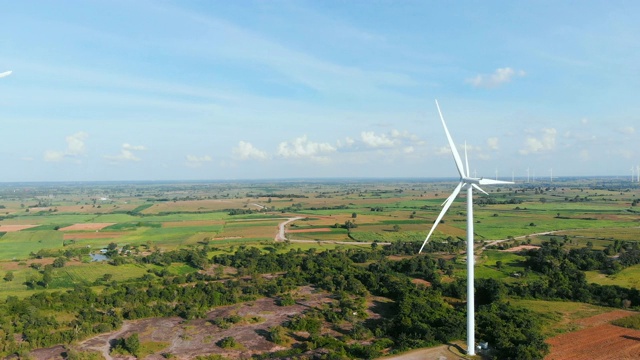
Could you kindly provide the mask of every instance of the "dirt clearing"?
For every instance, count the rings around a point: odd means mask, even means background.
[[[589,359],[593,360],[602,359],[620,360],[627,359],[640,359],[640,330],[628,329],[609,324],[610,321],[635,314],[635,312],[617,310],[580,320],[576,323],[586,327],[578,331],[562,334],[551,338],[547,341],[551,346],[551,353],[545,358],[551,360]]]
[[[267,340],[266,336],[269,328],[283,323],[288,320],[290,316],[301,313],[310,307],[318,306],[329,299],[327,293],[314,291],[312,287],[304,287],[298,290],[298,294],[305,299],[291,306],[277,306],[273,298],[264,298],[251,302],[217,308],[207,314],[206,318],[187,321],[178,317],[145,319],[133,321],[125,321],[122,328],[117,331],[100,335],[86,340],[78,344],[79,351],[97,351],[108,355],[109,341],[118,338],[127,337],[134,333],[138,334],[142,343],[150,341],[168,343],[167,347],[155,354],[148,356],[147,359],[163,359],[162,353],[169,353],[180,359],[189,359],[199,355],[217,354],[233,358],[248,358],[255,354],[280,350],[283,348]],[[231,316],[232,315],[240,316],[244,320],[226,329],[214,325],[213,320]],[[223,349],[216,345],[219,340],[229,336],[234,337],[237,342],[243,345],[243,349],[237,350]]]

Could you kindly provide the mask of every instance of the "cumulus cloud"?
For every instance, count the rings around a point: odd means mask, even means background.
[[[349,147],[355,144],[356,141],[352,138],[351,137],[347,137],[343,140],[338,140],[337,143],[337,147],[341,148],[342,147]]]
[[[556,144],[557,130],[554,128],[543,128],[540,137],[527,137],[524,144],[524,148],[519,150],[519,154],[525,155],[553,150]]]
[[[140,151],[145,151],[146,147],[139,145],[132,145],[127,143],[123,143],[119,154],[115,155],[104,155],[104,158],[113,162],[119,162],[132,161],[136,162],[142,160],[136,156],[135,152]]]
[[[308,158],[319,161],[327,161],[328,159],[324,154],[335,152],[337,149],[332,145],[328,143],[313,142],[308,139],[306,135],[299,137],[290,142],[282,142],[279,144],[277,154],[285,158]]]
[[[253,159],[260,160],[264,160],[268,159],[267,153],[254,147],[251,143],[243,141],[239,141],[238,146],[233,148],[232,152],[233,152],[235,158],[242,160],[248,160]]]
[[[12,74],[12,71],[6,71],[1,73],[0,74],[0,78],[3,78],[8,76]]]
[[[488,139],[487,140],[487,145],[490,150],[498,150],[499,148],[499,141],[497,137],[492,137]]]
[[[193,168],[202,166],[205,163],[210,162],[213,160],[211,156],[207,155],[201,156],[200,157],[193,155],[186,155],[186,161],[185,165]]]
[[[385,134],[376,135],[372,130],[368,132],[361,132],[361,138],[362,142],[369,147],[375,148],[384,147],[392,147],[396,144],[395,140],[390,138]]]
[[[484,88],[494,88],[509,82],[516,76],[521,77],[527,74],[521,70],[517,71],[509,67],[505,68],[500,68],[496,69],[494,73],[490,74],[480,74],[475,77],[467,79],[466,82],[470,84],[475,87]]]
[[[85,154],[85,141],[89,135],[85,132],[81,131],[74,134],[68,136],[64,139],[67,143],[67,148],[64,150],[46,150],[44,154],[44,160],[48,162],[58,162],[63,160],[66,158],[76,158],[81,156]]]

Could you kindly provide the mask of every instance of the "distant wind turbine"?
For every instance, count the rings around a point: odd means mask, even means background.
[[[433,232],[451,205],[462,189],[467,190],[467,353],[471,356],[475,355],[475,319],[474,296],[474,243],[473,210],[473,188],[487,195],[489,195],[478,185],[512,184],[512,182],[494,180],[474,177],[470,177],[469,167],[466,146],[465,147],[465,165],[464,167],[461,159],[456,147],[448,130],[437,101],[436,99],[436,104],[454,159],[460,177],[460,181],[451,195],[447,198],[443,204],[443,208],[434,223],[419,251],[419,254],[423,250]]]

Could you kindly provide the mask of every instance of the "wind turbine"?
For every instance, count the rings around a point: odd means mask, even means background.
[[[433,232],[451,205],[462,189],[467,190],[467,348],[467,353],[471,356],[475,355],[475,320],[474,287],[474,245],[473,212],[473,188],[487,195],[489,195],[478,185],[511,184],[514,182],[503,181],[474,177],[470,177],[469,167],[467,153],[465,144],[465,161],[464,168],[462,161],[446,125],[437,101],[436,99],[436,104],[454,159],[460,177],[460,181],[452,193],[445,201],[442,205],[443,209],[438,216],[421,247],[419,253],[423,250]]]

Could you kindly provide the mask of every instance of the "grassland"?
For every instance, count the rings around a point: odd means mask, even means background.
[[[545,336],[549,337],[579,329],[579,325],[576,324],[576,320],[578,320],[605,313],[610,312],[611,308],[597,306],[583,303],[564,301],[524,300],[526,299],[510,299],[509,301],[514,305],[528,309],[539,314],[544,324],[544,330]]]
[[[624,269],[617,273],[612,275],[603,274],[597,271],[586,271],[586,277],[588,282],[604,285],[615,285],[629,288],[640,289],[640,265],[635,265]]]

